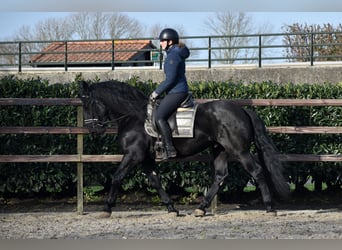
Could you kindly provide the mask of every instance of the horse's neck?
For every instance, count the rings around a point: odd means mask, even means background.
[[[133,128],[135,129],[142,128],[144,127],[144,123],[145,119],[141,119],[137,117],[133,116],[130,116],[126,115],[128,116],[123,116],[115,121],[117,122],[115,123],[119,131],[121,132],[128,129],[129,130]]]
[[[118,94],[114,96],[111,96],[114,94],[106,92],[108,93],[103,93],[100,96],[105,106],[107,106],[109,112],[106,114],[108,114],[110,118],[108,119],[113,120],[121,120],[126,117],[130,116],[134,117],[139,120],[144,120],[146,116],[146,105],[144,105],[144,100],[131,100]]]
[[[136,109],[126,110],[122,106],[117,105],[116,107],[112,106],[110,106],[109,119],[117,121],[117,123],[125,123],[139,121],[144,121],[146,117],[146,110],[143,109],[145,108],[140,108],[142,107]]]

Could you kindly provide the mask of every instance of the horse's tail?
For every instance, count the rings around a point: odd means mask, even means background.
[[[246,109],[245,111],[249,116],[254,128],[254,133],[255,143],[258,155],[259,162],[267,168],[270,178],[277,194],[282,198],[287,199],[290,195],[290,189],[288,184],[283,174],[283,167],[282,163],[278,157],[277,158],[278,151],[276,147],[270,137],[268,136],[264,122],[259,118],[255,112]]]

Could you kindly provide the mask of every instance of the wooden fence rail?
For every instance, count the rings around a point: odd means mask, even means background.
[[[83,109],[81,100],[77,98],[0,98],[0,106],[25,105],[31,106],[35,105],[52,106],[77,106],[77,127],[0,127],[0,134],[73,134],[77,135],[77,154],[73,155],[0,155],[0,163],[35,162],[64,162],[77,163],[77,213],[83,214],[83,163],[90,162],[120,162],[123,155],[83,155],[83,135],[89,133],[87,128],[83,128]],[[236,99],[233,101],[240,105],[247,106],[342,106],[342,99]],[[267,127],[268,132],[273,133],[310,134],[342,134],[342,127],[306,126],[280,126],[278,127]],[[297,161],[306,162],[337,161],[342,162],[342,155],[337,155],[289,154],[285,155],[281,154],[279,156],[282,161]],[[197,156],[187,157],[174,160],[181,161],[209,161],[212,159],[206,155],[195,155]],[[106,134],[113,134],[117,133],[116,128],[108,128]],[[214,100],[216,99],[197,99],[196,101],[200,103]]]

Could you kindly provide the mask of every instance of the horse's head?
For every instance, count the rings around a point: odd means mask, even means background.
[[[104,121],[105,121],[106,107],[103,102],[102,102],[97,98],[95,98],[94,94],[91,87],[88,83],[84,81],[80,81],[79,83],[80,95],[81,100],[83,104],[84,122],[84,126],[88,128],[90,132],[94,134],[95,133],[97,134],[104,133],[106,129]]]

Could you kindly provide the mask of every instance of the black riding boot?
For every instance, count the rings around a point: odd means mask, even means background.
[[[165,153],[164,160],[167,160],[165,159],[176,157],[177,153],[177,152],[173,145],[172,138],[172,132],[167,122],[163,120],[158,120],[157,123],[158,128],[160,133],[161,133],[162,137],[163,145],[164,143]]]

